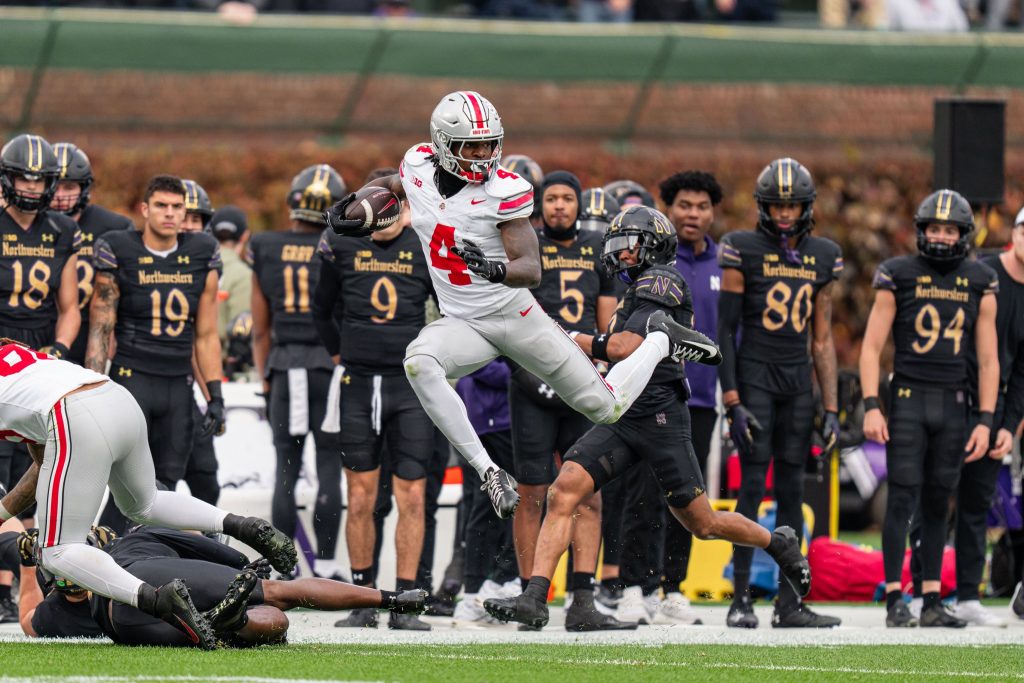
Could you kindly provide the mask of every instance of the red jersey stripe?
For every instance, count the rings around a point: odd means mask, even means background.
[[[57,446],[57,455],[51,479],[48,506],[46,542],[43,547],[51,547],[57,543],[57,529],[59,522],[59,515],[63,491],[63,479],[67,468],[68,452],[67,431],[65,423],[65,417],[62,404],[60,400],[53,407]]]
[[[517,199],[506,201],[499,204],[498,211],[500,212],[509,211],[520,207],[533,200],[533,192],[531,191],[524,194]]]

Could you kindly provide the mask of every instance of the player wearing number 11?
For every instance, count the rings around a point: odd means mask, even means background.
[[[948,613],[939,598],[943,548],[946,537],[949,498],[956,489],[963,463],[986,456],[999,388],[996,322],[998,276],[988,265],[967,259],[974,223],[972,210],[967,200],[955,191],[943,189],[933,193],[920,204],[914,217],[919,254],[888,259],[877,268],[873,285],[877,291],[865,333],[859,364],[865,405],[864,432],[867,438],[887,444],[888,494],[882,539],[887,598],[887,625],[894,628],[918,625],[901,598],[901,577],[908,524],[915,511],[921,510],[921,559],[924,600],[920,625],[962,627],[967,624]],[[878,393],[880,354],[891,329],[895,342],[894,374],[887,403],[888,421],[882,413]],[[973,344],[978,364],[978,423],[967,439],[969,406],[966,399],[968,375],[967,357]]]
[[[180,178],[161,174],[150,180],[141,203],[142,229],[110,231],[95,240],[93,260],[96,271],[85,363],[87,368],[103,374],[110,359],[110,378],[132,393],[146,417],[157,479],[172,491],[184,475],[193,443],[192,353],[194,343],[197,362],[211,396],[207,428],[215,431],[223,427],[222,371],[220,342],[217,332],[217,291],[221,259],[217,241],[209,234],[179,232],[186,214],[185,191]],[[111,341],[116,341],[116,352],[111,359]]]

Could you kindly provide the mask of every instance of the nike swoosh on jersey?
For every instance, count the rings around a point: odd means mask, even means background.
[[[533,306],[532,304],[530,307],[529,307],[523,311],[519,311],[520,317],[524,317],[532,310]]]

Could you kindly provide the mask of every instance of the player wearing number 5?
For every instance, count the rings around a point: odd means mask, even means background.
[[[341,460],[337,435],[322,430],[334,366],[317,333],[312,314],[312,298],[321,273],[321,260],[315,255],[322,230],[321,213],[345,193],[345,183],[332,166],[318,164],[304,169],[293,178],[287,199],[291,223],[288,230],[255,234],[249,242],[248,259],[253,268],[251,306],[253,325],[253,356],[256,369],[263,381],[277,461],[272,508],[273,524],[294,539],[297,519],[294,489],[303,463],[303,449],[307,436],[312,433],[316,448],[316,473],[319,487],[313,520],[317,544],[316,572],[330,577],[335,572],[326,566],[333,565],[341,517]]]
[[[783,158],[772,161],[758,176],[754,194],[760,212],[756,230],[729,233],[722,238],[718,259],[723,271],[719,310],[718,339],[724,356],[719,376],[732,439],[739,453],[742,470],[741,487],[736,511],[754,520],[765,492],[767,468],[774,458],[774,495],[776,502],[776,526],[790,526],[801,535],[804,468],[810,452],[815,406],[812,384],[812,360],[825,410],[824,437],[830,450],[838,435],[836,354],[831,334],[832,283],[844,269],[840,249],[833,241],[812,235],[815,186],[809,171],[793,159]],[[753,549],[737,545],[734,549],[734,600],[727,616],[728,626],[754,628],[759,624],[752,608],[749,587]],[[829,627],[839,625],[839,619],[819,615],[806,608],[788,582],[780,581],[778,598],[772,620],[774,627]],[[737,350],[735,339],[738,325],[742,324],[742,342]]]
[[[473,91],[458,91],[445,96],[435,108],[430,121],[431,143],[415,145],[406,153],[398,174],[371,182],[409,200],[413,225],[426,255],[443,318],[428,325],[407,348],[404,363],[406,375],[431,419],[479,474],[498,516],[511,517],[519,503],[515,480],[493,463],[465,414],[467,410],[447,380],[467,375],[502,354],[538,376],[572,407],[596,422],[615,422],[639,396],[658,363],[675,350],[682,354],[682,345],[703,358],[721,357],[707,339],[673,322],[656,327],[635,352],[603,380],[588,357],[540,307],[529,289],[541,283],[541,267],[537,236],[529,220],[533,207],[533,188],[528,181],[499,167],[503,135],[502,121],[491,103]],[[327,211],[327,224],[338,234],[365,235],[364,221],[346,217],[349,198]],[[607,355],[608,336],[600,335],[595,343],[595,357]]]
[[[203,426],[212,433],[224,429],[224,408],[221,389],[221,352],[217,329],[217,289],[221,259],[217,242],[209,234],[179,232],[186,214],[185,191],[180,178],[160,174],[150,180],[141,203],[142,229],[109,231],[95,241],[93,260],[96,271],[85,367],[103,373],[110,359],[110,379],[126,387],[142,408],[147,423],[157,479],[172,491],[184,475],[193,443],[192,353],[194,344],[198,367],[206,379],[211,401]],[[111,342],[117,343],[111,359]]]
[[[915,511],[921,510],[921,557],[924,601],[920,619],[921,626],[963,626],[967,624],[948,613],[939,598],[943,548],[946,536],[949,498],[956,489],[963,462],[982,459],[988,451],[999,385],[996,327],[998,276],[989,266],[967,259],[974,224],[971,206],[959,193],[944,189],[931,194],[920,204],[914,217],[919,254],[888,259],[878,267],[873,284],[877,291],[864,338],[859,366],[865,405],[864,436],[887,445],[888,493],[882,540],[887,598],[887,625],[894,628],[918,625],[901,598],[901,577],[908,524]],[[881,351],[891,330],[895,341],[894,373],[887,405],[888,420],[882,413],[878,392]],[[968,355],[973,342],[978,364],[978,423],[968,436]]]

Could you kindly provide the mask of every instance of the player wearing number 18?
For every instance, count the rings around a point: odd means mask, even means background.
[[[179,232],[186,213],[185,191],[179,178],[161,174],[150,180],[141,204],[142,230],[112,230],[96,240],[93,259],[96,270],[85,365],[96,372],[104,372],[109,358],[111,379],[131,391],[146,417],[157,479],[172,491],[184,475],[193,444],[192,346],[211,397],[205,426],[214,433],[223,427],[224,411],[220,380],[223,374],[217,324],[218,275],[221,265],[219,246],[212,236],[202,233]],[[111,359],[111,340],[116,341],[116,352]]]
[[[873,284],[877,291],[865,334],[859,363],[865,404],[864,433],[867,438],[887,444],[888,494],[882,540],[887,597],[887,625],[894,628],[918,625],[901,598],[901,576],[908,524],[915,511],[921,510],[921,557],[924,601],[920,619],[921,626],[963,627],[967,624],[948,613],[939,598],[943,548],[946,536],[949,497],[956,490],[963,461],[974,461],[987,455],[999,387],[999,369],[995,321],[998,276],[988,265],[967,259],[974,224],[971,206],[959,193],[943,189],[926,197],[914,216],[919,254],[888,259],[878,267]],[[878,393],[880,354],[891,329],[895,343],[894,373],[887,405],[888,420],[882,413]],[[978,423],[967,438],[969,407],[966,402],[968,374],[967,356],[973,343],[978,365]]]

